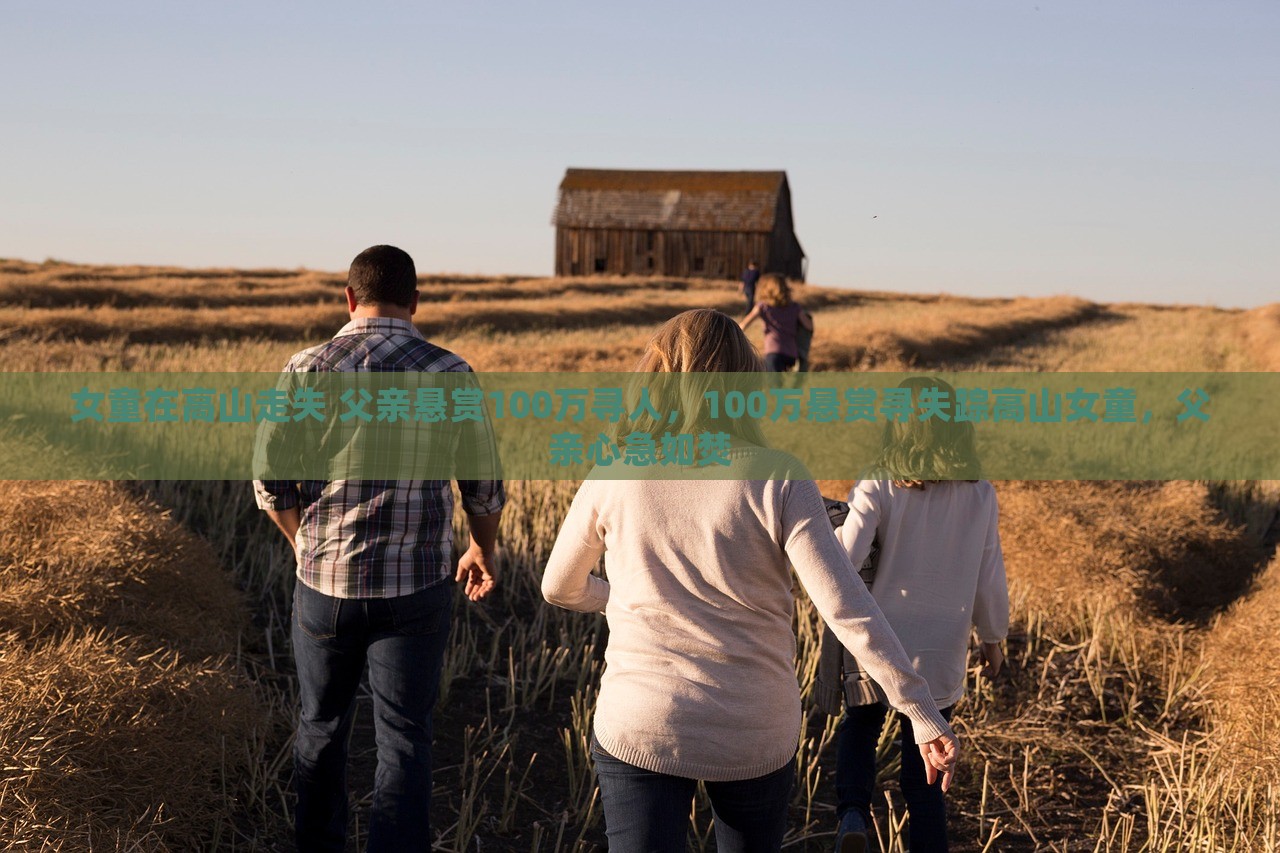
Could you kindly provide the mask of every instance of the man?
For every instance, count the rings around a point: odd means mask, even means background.
[[[743,273],[739,289],[746,299],[746,310],[748,313],[754,308],[755,302],[755,292],[757,283],[760,277],[760,271],[759,266],[756,260],[751,260]]]
[[[360,480],[304,481],[259,480],[254,483],[256,500],[296,549],[297,571],[291,629],[301,708],[295,744],[296,836],[300,851],[342,851],[345,843],[347,816],[346,761],[356,696],[367,661],[377,743],[377,766],[369,826],[368,851],[429,850],[430,824],[432,716],[450,623],[453,588],[450,579],[453,497],[448,480]],[[293,355],[284,372],[470,372],[465,360],[427,341],[411,322],[419,297],[414,262],[403,250],[383,245],[364,250],[351,264],[345,295],[350,319],[331,341]],[[470,546],[459,560],[455,578],[474,602],[495,587],[494,546],[505,495],[501,480],[458,482],[470,530]],[[486,428],[482,423],[468,433],[481,453],[495,453]]]

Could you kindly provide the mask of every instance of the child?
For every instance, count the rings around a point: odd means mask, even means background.
[[[766,274],[760,280],[757,292],[757,304],[738,325],[745,330],[758,318],[762,319],[765,328],[764,339],[764,369],[768,372],[788,372],[796,365],[800,355],[797,343],[798,334],[805,329],[812,333],[813,321],[808,312],[792,298],[790,286],[786,278],[779,274]]]
[[[932,697],[947,718],[964,691],[970,630],[977,627],[986,677],[995,677],[1004,662],[1000,642],[1006,637],[1009,617],[1008,593],[1000,543],[996,496],[991,483],[982,479],[974,451],[972,423],[954,421],[954,388],[939,379],[909,378],[899,386],[911,389],[915,413],[907,422],[887,424],[884,445],[873,469],[878,478],[858,481],[848,496],[849,515],[837,532],[854,566],[864,566],[875,545],[879,548],[870,589],[918,671],[930,685]],[[844,853],[864,850],[876,777],[875,752],[888,708],[880,701],[848,705],[839,731],[836,781],[839,823],[837,850]],[[899,782],[908,811],[912,851],[947,851],[944,792],[926,782],[926,770],[912,750],[903,750]],[[922,396],[949,417],[919,417]],[[857,673],[846,670],[846,697],[855,697]],[[912,742],[912,723],[899,715],[904,744]]]

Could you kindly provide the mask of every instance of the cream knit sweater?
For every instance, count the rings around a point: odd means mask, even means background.
[[[997,643],[1005,639],[1009,628],[1009,597],[998,527],[998,510],[995,490],[989,481],[929,483],[923,488],[901,488],[888,481],[863,480],[856,483],[849,495],[850,514],[838,534],[852,562],[861,566],[878,535],[880,550],[872,593],[917,670],[927,681],[938,707],[952,706],[964,693],[970,634],[975,626],[981,642]]]
[[[797,749],[801,720],[800,696],[794,666],[796,647],[790,562],[821,615],[885,691],[890,703],[908,716],[920,743],[952,732],[931,699],[928,684],[912,670],[910,661],[832,531],[816,484],[803,480],[722,480],[704,469],[704,480],[587,480],[578,491],[550,556],[541,587],[546,600],[572,610],[605,612],[610,632],[593,731],[603,748],[616,758],[650,771],[711,781],[744,780],[764,775],[785,766]],[[733,450],[735,465],[748,456],[779,455],[770,450]],[[603,553],[608,581],[591,573]]]

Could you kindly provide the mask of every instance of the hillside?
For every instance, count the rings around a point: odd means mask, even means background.
[[[1280,494],[1273,483],[997,483],[1014,611],[1010,674],[993,686],[974,683],[956,716],[970,752],[951,799],[957,850],[1055,850],[1100,849],[1273,849],[1280,840],[1280,767],[1274,755],[1280,652],[1271,622],[1280,599],[1280,561],[1273,559]],[[287,733],[292,712],[288,646],[290,558],[242,483],[89,484],[14,483],[6,487],[0,525],[0,690],[7,698],[0,754],[0,832],[34,846],[76,850],[87,837],[137,849],[189,849],[182,823],[214,821],[242,849],[272,849],[286,833]],[[584,747],[605,636],[603,621],[542,606],[538,579],[573,483],[513,482],[502,535],[503,587],[481,607],[460,606],[439,715],[436,820],[441,850],[597,849],[604,839]],[[306,271],[104,267],[0,261],[0,363],[5,371],[277,370],[293,351],[329,336],[345,320],[339,275]],[[1094,303],[1073,298],[966,299],[804,286],[797,294],[816,314],[815,370],[1280,370],[1280,311]],[[418,323],[429,337],[464,355],[478,370],[627,370],[656,323],[690,307],[741,308],[733,283],[700,280],[476,278],[426,275]],[[831,722],[814,712],[803,745],[787,850],[827,850],[833,827]],[[803,598],[798,609],[802,685],[812,677],[815,618]],[[369,789],[371,734],[360,725],[354,791]],[[901,849],[892,824],[901,806],[889,799],[881,823],[885,850]],[[823,482],[827,495],[842,497],[849,483]]]

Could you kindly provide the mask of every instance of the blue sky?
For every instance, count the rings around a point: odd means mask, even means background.
[[[411,251],[423,271],[548,274],[552,268],[554,190],[566,166],[788,170],[797,224],[815,284],[980,295],[1076,294],[1095,299],[1251,306],[1276,301],[1280,251],[1280,5],[1273,2],[1074,2],[510,4],[4,3],[0,31],[0,256],[116,263],[342,268],[365,245],[391,241]]]

